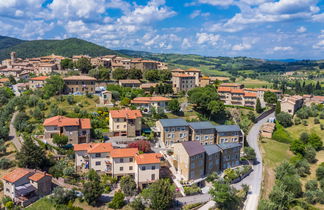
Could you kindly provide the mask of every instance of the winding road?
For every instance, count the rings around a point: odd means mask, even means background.
[[[10,124],[9,138],[13,143],[18,151],[20,151],[22,146],[22,138],[18,136],[15,128],[13,124],[17,114],[19,113],[17,112],[15,112],[12,117]]]
[[[250,130],[247,139],[249,146],[253,148],[255,150],[256,156],[256,163],[253,167],[253,171],[249,176],[242,180],[239,184],[246,184],[250,185],[250,190],[246,200],[244,209],[249,210],[256,210],[258,206],[258,203],[260,198],[262,179],[263,179],[262,174],[263,170],[262,165],[262,157],[258,143],[260,129],[263,123],[267,122],[268,118],[274,117],[274,113],[272,113],[266,117],[255,124],[253,126]]]

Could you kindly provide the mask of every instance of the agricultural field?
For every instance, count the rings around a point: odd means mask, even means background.
[[[244,84],[245,87],[248,88],[260,88],[266,86],[270,87],[271,85],[272,84],[266,81],[255,79],[248,78],[246,79],[241,79],[235,82],[239,83]]]

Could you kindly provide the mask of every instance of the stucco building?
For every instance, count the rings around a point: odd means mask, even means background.
[[[138,97],[131,100],[131,104],[135,105],[136,107],[141,109],[143,113],[150,113],[154,108],[156,111],[161,110],[165,112],[167,107],[168,103],[171,99],[164,97],[158,96],[154,96],[156,97]]]
[[[55,134],[59,135],[63,135],[68,137],[68,143],[71,144],[88,143],[90,140],[90,136],[91,124],[90,119],[70,118],[63,116],[57,116],[46,119],[43,124],[44,128],[44,138],[47,139],[52,139]]]
[[[141,135],[142,125],[142,114],[140,110],[121,109],[123,110],[111,110],[109,113],[109,129],[113,136],[124,136],[133,137]]]
[[[295,96],[291,96],[282,98],[281,103],[281,111],[284,112],[288,113],[292,115],[294,115],[296,111],[302,107],[303,105],[303,98],[302,96],[294,95]]]
[[[37,90],[36,89],[44,87],[45,83],[46,83],[46,79],[50,78],[47,76],[40,76],[38,77],[30,78],[29,83],[29,89],[33,90]]]
[[[63,78],[65,85],[64,93],[67,94],[76,94],[74,93],[83,94],[94,94],[95,92],[96,82],[96,78],[88,76],[71,76],[69,77]]]

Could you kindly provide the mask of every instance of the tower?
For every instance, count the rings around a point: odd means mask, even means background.
[[[12,64],[15,63],[16,59],[16,52],[12,52],[10,53],[11,61]]]

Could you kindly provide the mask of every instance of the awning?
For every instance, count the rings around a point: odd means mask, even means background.
[[[23,196],[28,194],[34,191],[36,191],[36,188],[32,185],[29,183],[28,184],[22,185],[15,188],[15,194],[19,196]]]

